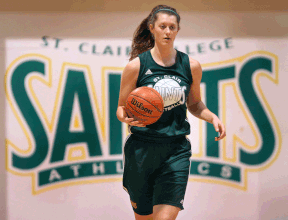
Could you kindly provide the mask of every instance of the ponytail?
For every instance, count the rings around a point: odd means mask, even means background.
[[[150,32],[148,24],[149,18],[149,16],[143,20],[136,30],[133,37],[132,45],[129,62],[135,58],[140,54],[148,50],[153,48],[155,43],[154,39],[151,32]]]
[[[153,36],[149,28],[149,27],[151,23],[154,27],[155,22],[157,19],[157,13],[160,12],[165,13],[171,15],[176,15],[177,19],[178,27],[180,22],[180,17],[177,13],[176,9],[166,5],[159,5],[155,7],[154,7],[150,13],[147,18],[145,18],[137,28],[133,36],[132,44],[129,61],[133,60],[135,58],[140,54],[144,52],[153,48],[155,44],[155,41]]]

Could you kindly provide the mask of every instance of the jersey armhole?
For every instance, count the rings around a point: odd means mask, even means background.
[[[148,59],[145,59],[144,54],[143,52],[142,54],[140,54],[138,55],[140,62],[140,68],[136,84],[136,87],[139,87],[139,81],[142,77],[143,73],[143,71],[145,68],[145,61]]]
[[[184,66],[187,72],[187,76],[191,84],[192,84],[193,80],[191,69],[189,57],[186,53],[184,56]]]

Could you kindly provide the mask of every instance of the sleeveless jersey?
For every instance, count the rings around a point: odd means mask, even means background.
[[[166,67],[159,65],[153,59],[150,50],[149,50],[139,55],[140,61],[140,69],[136,87],[140,87],[145,86],[153,88],[159,92],[164,101],[164,112],[158,121],[145,127],[130,126],[130,132],[133,134],[149,137],[174,137],[186,135],[190,133],[190,125],[186,116],[187,108],[186,103],[192,81],[189,59],[188,55],[177,50],[176,61],[172,66]]]

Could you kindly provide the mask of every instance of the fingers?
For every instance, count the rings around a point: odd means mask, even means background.
[[[139,121],[131,121],[133,122],[129,123],[131,126],[144,127],[145,127],[147,126],[143,124]]]
[[[218,128],[215,128],[216,131],[220,133],[221,134],[217,137],[215,137],[215,141],[218,141],[222,139],[226,136],[226,133],[224,125],[221,123],[219,123],[217,127]]]
[[[147,126],[143,124],[139,121],[134,121],[134,118],[130,118],[126,117],[124,122],[128,124],[128,125],[140,127],[145,127]]]
[[[131,122],[135,119],[133,118],[129,118],[127,117],[123,120],[126,120],[124,122],[129,124]]]

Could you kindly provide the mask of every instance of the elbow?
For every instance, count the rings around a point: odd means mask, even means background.
[[[190,113],[193,114],[198,111],[199,107],[199,105],[201,101],[191,104],[188,104],[187,107]]]
[[[122,122],[123,117],[122,117],[124,114],[123,110],[124,112],[125,110],[124,111],[124,106],[118,106],[116,113],[116,116],[119,121]]]
[[[207,108],[203,103],[204,102],[200,101],[187,106],[188,109],[191,114],[197,117],[199,117],[201,114],[203,110]]]
[[[119,118],[119,105],[116,112],[116,116],[119,121],[120,121]]]
[[[196,116],[196,112],[192,109],[188,108],[188,110],[190,113],[191,114],[194,116]]]

